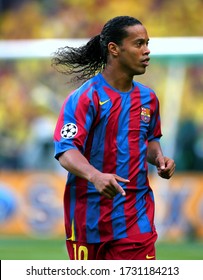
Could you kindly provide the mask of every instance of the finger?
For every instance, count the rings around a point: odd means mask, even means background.
[[[173,169],[174,168],[175,170],[175,164],[174,160],[170,159],[166,157],[165,158],[165,162],[166,168],[171,169]]]
[[[113,199],[113,196],[107,192],[103,191],[105,192],[101,192],[101,196],[102,195],[109,199]]]
[[[174,171],[174,169],[173,169],[166,171],[161,171],[161,169],[158,173],[159,176],[163,178],[168,179],[173,175]]]
[[[164,169],[162,169],[159,167],[157,168],[158,172],[167,172],[165,173],[172,171],[176,170],[175,169],[175,164],[171,163],[173,164],[167,164],[167,162]]]
[[[170,177],[174,174],[175,170],[175,164],[172,164],[169,169],[168,167],[166,170],[168,173]]]
[[[126,194],[125,190],[118,184],[116,180],[115,181],[113,185],[118,193],[119,193],[123,196],[127,195]]]
[[[126,179],[117,175],[118,174],[114,174],[115,181],[114,186],[119,194],[120,192],[121,194],[121,195],[125,196],[126,194],[125,190],[117,183],[117,181],[125,183],[129,183],[131,181],[128,179]]]
[[[170,177],[170,175],[168,174],[159,173],[158,175],[162,178],[165,179],[169,179]]]
[[[105,192],[109,194],[109,195],[113,197],[118,193],[117,189],[113,186],[109,186],[105,188]]]
[[[171,169],[169,173],[170,177],[174,174],[175,171],[175,167]]]
[[[131,181],[128,179],[126,179],[117,175],[118,174],[114,174],[114,176],[117,181],[127,183]]]
[[[109,186],[105,188],[101,193],[101,194],[110,199],[113,199],[118,193],[117,189],[113,186]]]
[[[159,174],[160,177],[164,179],[169,179],[171,176],[168,174]]]

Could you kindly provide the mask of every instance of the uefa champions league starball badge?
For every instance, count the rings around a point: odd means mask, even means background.
[[[62,127],[61,132],[62,133],[60,133],[63,138],[65,139],[69,139],[74,138],[78,131],[78,129],[76,125],[77,124],[71,123],[67,123],[69,124],[66,124]]]

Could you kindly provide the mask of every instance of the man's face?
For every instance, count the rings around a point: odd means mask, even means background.
[[[148,46],[149,38],[146,29],[141,25],[133,25],[135,26],[130,26],[125,29],[128,33],[128,37],[127,37],[122,41],[122,45],[118,46],[118,55],[117,57],[119,66],[123,71],[132,76],[137,75],[144,74],[146,70],[146,68],[149,64],[149,57],[150,49],[149,51]]]

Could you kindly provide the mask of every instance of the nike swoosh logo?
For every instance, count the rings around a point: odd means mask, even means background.
[[[109,99],[104,101],[99,101],[99,103],[101,106],[108,102],[109,101],[111,100]]]
[[[147,253],[146,258],[147,259],[152,259],[156,256],[149,256]]]

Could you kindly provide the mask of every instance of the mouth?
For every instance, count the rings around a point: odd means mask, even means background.
[[[148,57],[142,60],[141,59],[141,63],[145,66],[148,66],[149,64],[150,58]]]

